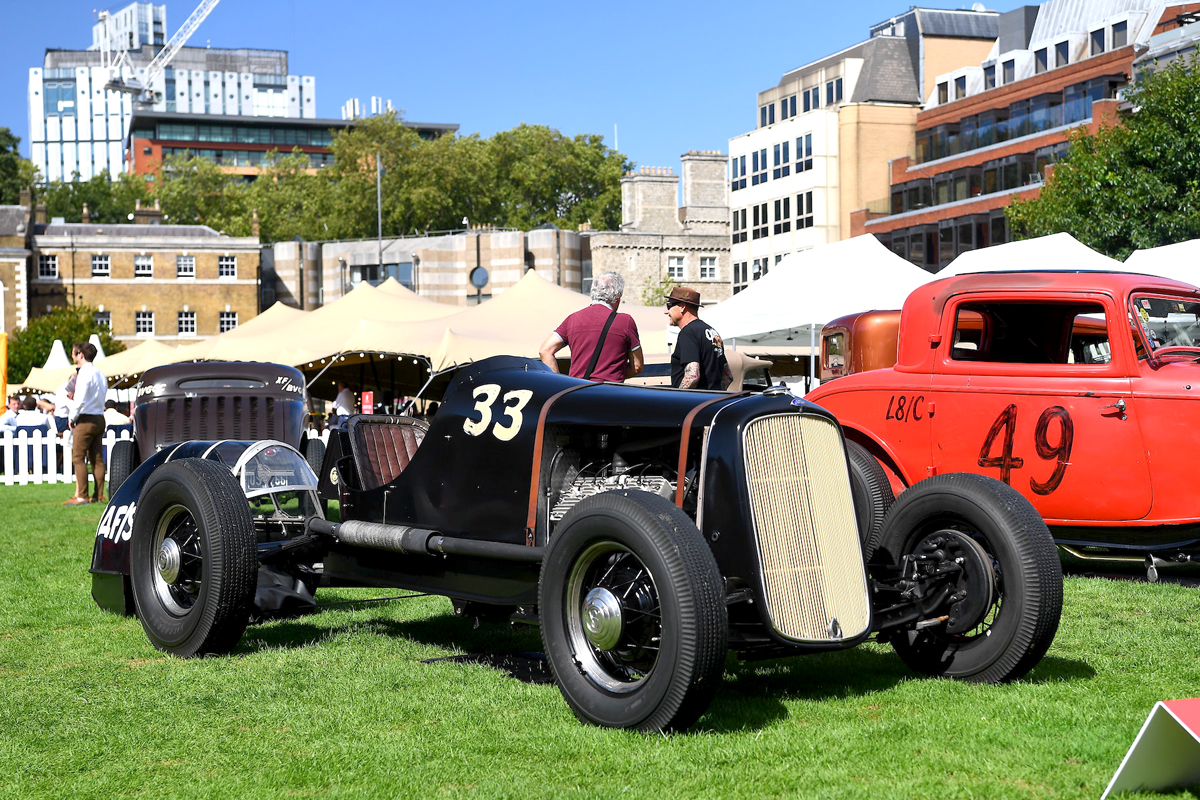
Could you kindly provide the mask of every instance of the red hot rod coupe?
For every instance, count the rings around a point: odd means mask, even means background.
[[[1061,571],[1047,530],[1030,505],[1004,483],[972,475],[944,475],[905,493],[883,520],[881,507],[871,508],[872,528],[859,530],[855,499],[870,501],[875,473],[849,470],[841,430],[831,414],[777,386],[753,395],[594,383],[554,374],[536,360],[501,356],[482,361],[457,373],[430,425],[409,417],[356,416],[330,445],[322,470],[335,478],[342,520],[327,521],[315,500],[317,479],[298,452],[280,442],[190,442],[164,449],[143,463],[113,497],[99,527],[93,558],[94,597],[106,609],[136,613],[154,646],[180,656],[227,653],[235,648],[250,619],[266,610],[310,607],[318,587],[343,585],[397,587],[449,596],[458,607],[538,624],[555,682],[577,717],[592,724],[655,731],[686,728],[705,711],[720,682],[728,650],[750,660],[850,648],[877,634],[917,671],[991,683],[1018,678],[1038,663],[1055,636],[1062,603]]]

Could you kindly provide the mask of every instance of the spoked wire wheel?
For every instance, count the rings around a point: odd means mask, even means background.
[[[155,592],[165,609],[176,616],[182,616],[194,607],[200,594],[203,582],[204,552],[195,521],[188,509],[182,505],[176,504],[169,507],[159,519],[155,529],[153,549],[157,554],[156,562],[152,577]]]
[[[650,572],[631,551],[615,542],[597,542],[588,547],[575,562],[567,583],[567,627],[574,651],[581,660],[583,670],[597,683],[612,692],[629,692],[653,671],[658,660],[662,642],[662,615],[658,592]]]

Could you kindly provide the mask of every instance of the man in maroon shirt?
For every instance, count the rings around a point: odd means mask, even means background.
[[[610,381],[621,382],[642,372],[644,361],[636,324],[630,315],[617,313],[624,290],[624,280],[618,273],[608,272],[597,276],[593,281],[591,292],[592,305],[568,316],[558,328],[550,334],[540,348],[540,359],[555,372],[559,372],[555,353],[568,345],[571,349],[570,375],[598,382]],[[594,366],[588,375],[589,365],[594,361]]]

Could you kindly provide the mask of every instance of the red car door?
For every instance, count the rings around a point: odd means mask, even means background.
[[[1126,320],[1113,300],[1101,294],[1047,294],[1005,299],[1001,293],[966,294],[947,302],[930,395],[936,411],[932,426],[931,460],[934,473],[969,471],[1001,479],[1029,499],[1048,523],[1133,521],[1148,515],[1152,501],[1150,475],[1130,382],[1132,353]]]

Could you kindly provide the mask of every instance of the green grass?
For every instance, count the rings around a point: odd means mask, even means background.
[[[996,687],[917,678],[885,647],[870,645],[842,653],[750,664],[728,661],[724,684],[711,708],[689,734],[664,737],[593,728],[577,722],[554,686],[525,684],[487,666],[422,660],[462,653],[540,650],[535,628],[480,627],[452,616],[448,600],[428,598],[332,609],[313,616],[252,627],[229,657],[184,661],[164,656],[149,645],[137,621],[102,612],[91,602],[88,568],[99,507],[62,508],[70,488],[0,486],[0,797],[286,798],[291,797],[629,797],[1098,798],[1156,700],[1200,695],[1200,594],[1194,588],[1068,578],[1063,624],[1048,657],[1022,682]],[[318,600],[358,599],[387,593],[323,591]]]

